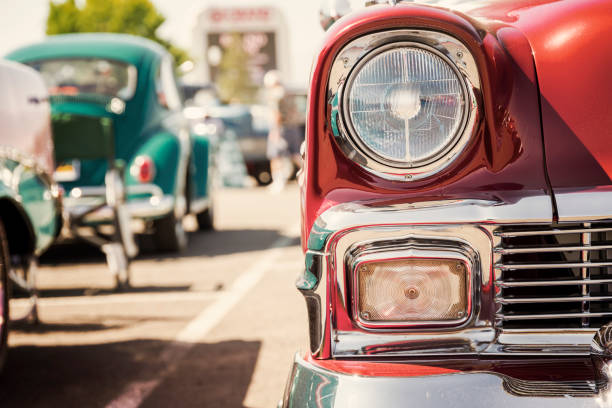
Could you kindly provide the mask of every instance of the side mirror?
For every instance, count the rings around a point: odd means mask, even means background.
[[[352,11],[362,7],[366,7],[378,4],[386,4],[395,5],[399,0],[322,0],[319,15],[321,27],[326,30],[336,21],[345,15],[349,14]]]
[[[194,70],[195,65],[193,61],[189,60],[187,60],[178,66],[178,72],[182,75],[189,73]]]
[[[322,0],[319,15],[320,23],[323,29],[327,30],[332,24],[343,16],[351,12],[352,8],[349,0]]]

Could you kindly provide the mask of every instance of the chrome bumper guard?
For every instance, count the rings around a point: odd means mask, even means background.
[[[161,217],[171,212],[174,207],[174,197],[171,195],[164,195],[163,191],[157,186],[153,184],[145,184],[141,185],[126,186],[126,195],[148,195],[148,197],[142,198],[132,199],[126,202],[125,206],[129,215],[133,219],[148,219]],[[77,217],[90,210],[94,206],[99,205],[105,201],[106,188],[103,186],[97,186],[93,187],[79,187],[71,190],[70,196],[64,198],[64,208],[72,216]],[[104,205],[84,217],[83,222],[88,223],[104,223],[113,220],[113,211],[112,207],[108,205]]]
[[[404,377],[373,376],[369,377],[342,373],[323,368],[296,356],[283,398],[278,405],[282,408],[307,407],[349,407],[353,408],[368,407],[403,408],[408,406],[421,407],[468,407],[473,408],[508,407],[533,408],[592,407],[609,407],[611,399],[605,385],[594,381],[537,381],[521,380],[493,372],[460,372],[445,374]]]
[[[498,326],[500,305],[496,300],[502,295],[497,283],[502,279],[497,264],[499,255],[493,251],[500,244],[499,229],[509,225],[551,225],[553,212],[549,195],[538,195],[524,198],[512,203],[497,201],[471,200],[450,200],[386,206],[371,202],[341,204],[326,211],[316,221],[309,236],[305,272],[298,277],[296,285],[305,297],[309,317],[310,351],[315,358],[336,358],[427,357],[446,355],[465,357],[512,355],[521,356],[589,356],[592,339],[598,327],[558,328],[506,328]],[[472,312],[467,322],[460,326],[451,328],[367,329],[359,326],[351,316],[352,300],[347,283],[352,261],[365,254],[370,256],[378,251],[404,251],[408,256],[418,250],[435,250],[444,247],[460,248],[473,262],[474,276]]]

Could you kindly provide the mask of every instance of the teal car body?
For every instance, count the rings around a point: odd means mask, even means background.
[[[56,238],[60,223],[59,212],[59,204],[57,200],[57,189],[53,182],[40,169],[28,162],[24,156],[15,155],[11,152],[1,151],[0,170],[3,174],[0,178],[0,212],[2,212],[3,223],[10,228],[10,232],[14,232],[22,237],[12,245],[15,246],[21,245],[21,251],[38,255],[45,251]]]
[[[40,43],[21,48],[9,54],[6,58],[26,64],[41,72],[49,87],[56,146],[56,157],[60,165],[56,172],[56,178],[65,192],[65,205],[68,211],[98,205],[103,202],[105,178],[109,161],[102,158],[93,158],[86,149],[94,149],[87,139],[96,137],[88,129],[86,121],[91,119],[107,123],[112,135],[113,158],[125,167],[125,180],[128,210],[132,218],[143,220],[156,237],[160,250],[179,250],[185,237],[181,227],[181,219],[188,211],[197,214],[201,228],[212,227],[210,176],[212,172],[210,155],[212,150],[207,136],[191,134],[182,113],[182,103],[174,75],[173,59],[162,46],[148,40],[128,35],[95,33],[52,36]],[[82,157],[75,160],[65,160],[60,153],[67,147],[62,145],[63,130],[57,124],[63,120],[71,121],[83,135]],[[87,216],[86,221],[91,224],[109,223],[111,213],[103,207]],[[69,177],[59,171],[68,168]]]
[[[60,224],[60,203],[57,184],[52,181],[54,167],[49,110],[47,99],[47,91],[39,75],[31,69],[19,64],[0,60],[0,82],[3,92],[0,96],[0,218],[6,231],[11,256],[37,256],[49,247],[57,235]]]
[[[57,236],[61,225],[61,205],[58,186],[52,179],[54,166],[49,104],[47,100],[47,89],[41,77],[32,69],[14,62],[0,60],[0,154],[0,368],[3,362],[7,347],[9,312],[9,281],[32,294],[32,276],[29,272],[37,257],[51,245]]]

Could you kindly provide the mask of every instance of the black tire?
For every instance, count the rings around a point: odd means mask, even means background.
[[[214,211],[212,206],[202,212],[197,214],[196,213],[196,218],[198,225],[198,230],[214,230]]]
[[[0,326],[0,372],[4,366],[8,349],[9,313],[9,279],[8,279],[10,264],[10,256],[8,246],[8,241],[3,223],[0,220],[0,269],[2,289],[2,322]]]
[[[256,173],[256,180],[259,186],[266,186],[270,184],[271,184],[272,180],[271,175],[269,171],[264,169],[258,169]]]
[[[117,275],[115,282],[116,282],[115,291],[115,292],[119,293],[126,292],[131,288],[129,272],[125,280],[121,280]]]
[[[162,218],[158,219],[153,222],[153,229],[154,227],[153,237],[157,250],[165,252],[180,252],[186,249],[187,245],[187,235],[182,225],[182,219],[177,219],[173,212]]]

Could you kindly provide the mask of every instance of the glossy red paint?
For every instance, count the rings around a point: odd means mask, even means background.
[[[610,45],[612,34],[612,1],[564,1],[545,4],[518,13],[516,25],[526,35],[534,51],[542,104],[542,117],[548,170],[553,188],[578,190],[587,187],[607,186],[612,185],[612,144],[610,140],[612,125],[612,112],[610,108],[610,98],[612,94],[612,49]]]
[[[378,377],[410,377],[436,375],[455,373],[459,370],[436,366],[420,365],[416,364],[369,362],[365,365],[363,361],[349,360],[322,360],[314,359],[309,353],[303,358],[309,363],[328,370],[338,373],[354,375]]]
[[[371,7],[340,20],[328,33],[314,66],[309,95],[309,111],[307,127],[307,157],[302,188],[302,238],[303,246],[317,216],[327,209],[340,203],[362,200],[376,200],[383,204],[449,198],[496,199],[511,202],[523,196],[549,193],[544,166],[536,74],[529,44],[519,31],[500,21],[481,21],[467,17],[460,13],[429,6],[405,3],[396,6]],[[333,138],[329,124],[326,89],[330,67],[337,52],[350,40],[371,32],[400,28],[416,28],[442,31],[454,36],[463,42],[474,56],[478,66],[482,85],[482,94],[478,95],[483,118],[477,127],[471,141],[459,159],[444,171],[430,178],[413,182],[388,181],[372,174],[357,165],[343,154]]]
[[[585,188],[612,185],[612,146],[607,136],[612,125],[612,118],[608,106],[609,96],[612,92],[612,83],[609,79],[612,68],[612,55],[608,39],[612,34],[612,3],[608,1],[588,0],[558,1],[515,2],[511,1],[472,5],[468,4],[462,5],[462,11],[478,20],[493,20],[512,25],[526,37],[533,51],[537,70],[542,104],[543,132],[545,141],[547,166],[552,186],[558,191],[579,190]]]

